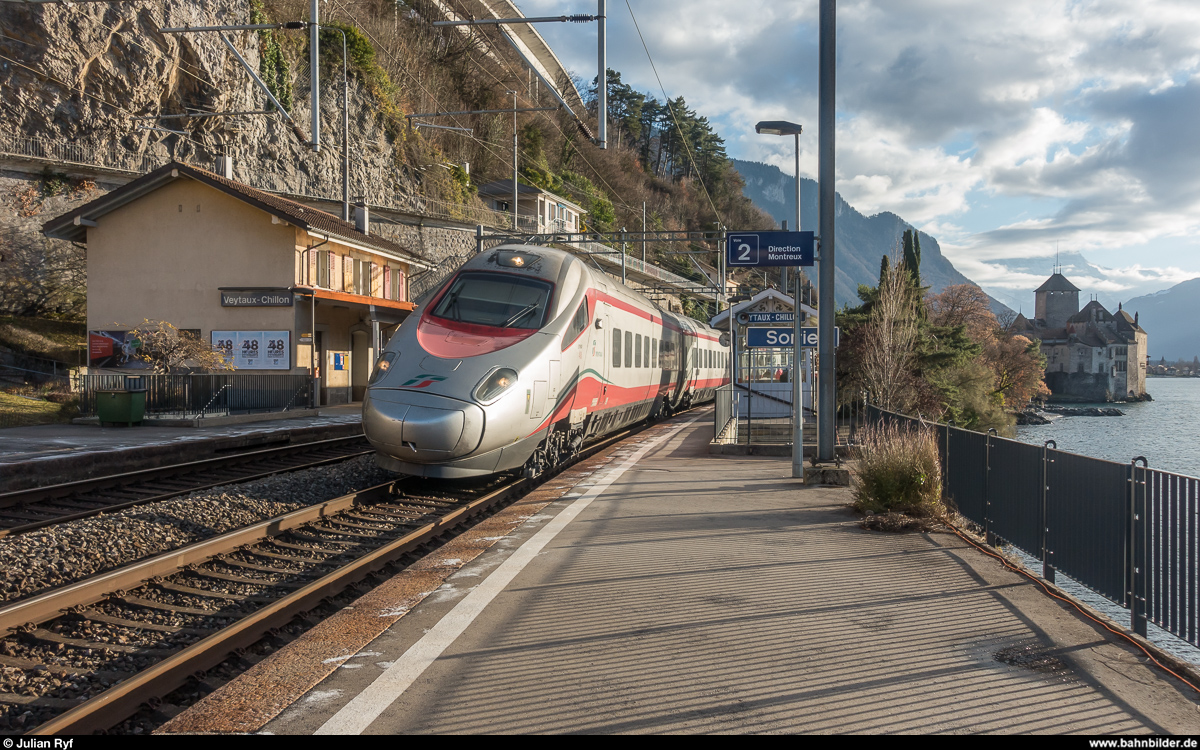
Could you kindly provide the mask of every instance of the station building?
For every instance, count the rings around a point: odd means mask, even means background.
[[[394,330],[414,308],[408,293],[411,275],[434,265],[390,240],[370,234],[367,209],[357,208],[354,223],[194,166],[173,162],[43,225],[44,235],[87,245],[89,370],[123,372],[145,367],[133,354],[126,332],[147,320],[167,322],[225,351],[240,372],[306,374],[318,378],[320,405],[361,400],[376,356]],[[223,171],[231,175],[231,163],[225,162]]]

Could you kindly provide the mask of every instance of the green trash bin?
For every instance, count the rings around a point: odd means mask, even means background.
[[[137,389],[101,390],[96,391],[97,405],[97,416],[102,427],[106,423],[121,423],[130,426],[142,423],[145,413],[146,389]]]

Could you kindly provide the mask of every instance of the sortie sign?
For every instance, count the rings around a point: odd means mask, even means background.
[[[789,348],[793,346],[793,340],[794,332],[792,328],[753,327],[746,329],[746,347],[751,348]],[[801,327],[800,348],[816,348],[818,344],[818,327]],[[835,328],[835,347],[840,344],[840,328]]]
[[[733,267],[789,266],[813,266],[815,262],[815,233],[810,231],[794,232],[772,231],[762,232],[735,232],[727,235],[727,260],[729,265]]]

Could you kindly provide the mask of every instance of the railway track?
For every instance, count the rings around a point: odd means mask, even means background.
[[[558,472],[534,479],[492,479],[488,484],[450,485],[410,477],[358,491],[121,568],[0,608],[0,672],[0,733],[71,734],[107,731],[144,707],[156,708],[167,693],[204,678],[208,671],[295,621],[417,549],[520,496]],[[578,461],[632,434],[628,430],[586,447]]]
[[[191,462],[0,494],[0,538],[23,533],[55,524],[163,500],[222,485],[253,480],[274,474],[319,466],[373,453],[364,436],[352,436],[257,450]]]

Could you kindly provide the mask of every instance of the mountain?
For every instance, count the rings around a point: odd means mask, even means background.
[[[1153,294],[1137,297],[1124,304],[1124,309],[1132,314],[1137,313],[1140,326],[1146,330],[1150,356],[1155,363],[1164,356],[1170,362],[1181,358],[1190,360],[1200,354],[1200,328],[1195,327],[1195,321],[1200,319],[1200,277],[1182,282],[1165,290]]]
[[[1137,281],[1127,276],[1120,278],[1122,284],[1130,284],[1115,294],[1110,290],[1113,271],[1091,262],[1078,252],[1063,252],[1059,255],[1034,258],[1004,259],[988,261],[1015,274],[1029,274],[1041,280],[1048,278],[1057,270],[1081,290],[1081,306],[1092,299],[1096,299],[1108,310],[1115,311],[1119,302],[1132,296],[1147,295],[1162,289],[1163,282],[1156,280]],[[997,298],[1010,307],[1029,315],[1034,308],[1034,289],[1042,282],[1038,282],[1020,290],[997,288],[992,290]]]
[[[839,194],[835,194],[836,267],[835,280],[835,298],[837,306],[858,304],[857,288],[861,284],[876,285],[882,256],[889,253],[894,265],[901,255],[900,245],[904,230],[915,228],[894,213],[886,212],[867,217],[845,202]],[[744,194],[778,221],[788,220],[790,226],[794,224],[795,208],[795,179],[771,165],[734,159],[733,164],[745,182]],[[942,254],[936,238],[919,231],[922,254],[921,261],[922,282],[936,292],[955,284],[975,283],[958,271]],[[816,231],[818,222],[817,182],[807,179],[801,179],[801,229]],[[1012,311],[1006,306],[990,296],[992,310],[998,314]],[[814,272],[809,277],[816,281]]]

